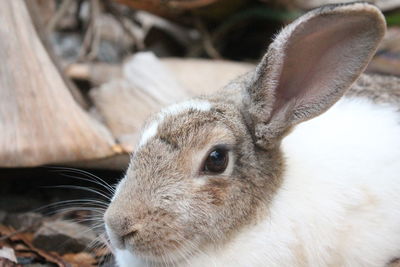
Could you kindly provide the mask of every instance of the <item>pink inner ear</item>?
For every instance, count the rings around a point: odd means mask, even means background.
[[[359,15],[349,16],[341,16],[336,14],[313,18],[297,28],[289,38],[285,51],[285,56],[279,81],[276,96],[275,110],[279,109],[286,104],[296,102],[295,106],[316,103],[320,101],[328,95],[336,92],[344,86],[349,86],[357,77],[364,67],[364,61],[369,59],[367,55],[370,51],[373,37],[367,36],[370,34],[369,27],[374,27],[368,16]]]

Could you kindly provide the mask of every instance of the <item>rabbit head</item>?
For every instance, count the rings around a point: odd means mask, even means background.
[[[326,6],[316,9],[304,15],[286,27],[278,34],[254,72],[248,74],[233,82],[213,96],[201,97],[168,107],[149,120],[124,178],[119,184],[104,217],[108,234],[112,244],[116,249],[125,250],[140,258],[153,262],[178,262],[206,249],[226,245],[241,230],[268,216],[268,207],[282,181],[285,164],[280,148],[281,139],[297,124],[321,114],[334,104],[352,84],[364,69],[373,55],[385,31],[384,17],[376,7],[363,3]]]

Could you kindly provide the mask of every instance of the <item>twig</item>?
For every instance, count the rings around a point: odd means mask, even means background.
[[[143,30],[140,37],[138,37],[138,26],[136,25],[130,20],[124,17],[124,14],[120,14],[122,13],[114,7],[109,1],[110,0],[103,0],[104,5],[108,12],[116,19],[131,38],[136,46],[138,50],[144,50],[145,48],[144,39],[144,35]]]
[[[198,38],[198,32],[181,26],[167,20],[144,11],[139,11],[135,13],[135,19],[139,21],[143,26],[144,30],[147,31],[151,29],[152,27],[156,27],[163,30],[168,33],[184,46],[190,45],[194,40]]]
[[[98,31],[97,22],[98,16],[100,12],[100,7],[99,0],[90,0],[90,18],[88,26],[86,31],[84,37],[80,51],[79,50],[78,61],[82,61],[85,58],[92,60],[96,57],[98,51],[98,47],[100,42],[100,37]]]
[[[170,7],[184,9],[192,9],[199,8],[205,6],[210,5],[218,1],[219,0],[193,0],[191,1],[173,1],[167,2]]]
[[[114,16],[117,21],[118,21],[133,40],[139,50],[145,49],[144,41],[146,36],[151,28],[155,27],[160,29],[168,33],[176,40],[184,46],[188,46],[192,44],[193,40],[197,39],[199,35],[197,31],[183,27],[167,20],[163,18],[147,12],[145,11],[139,11],[135,12],[133,16],[142,26],[137,25],[132,19],[115,8],[109,0],[102,0],[109,13]]]
[[[195,17],[194,20],[196,28],[198,29],[201,34],[202,42],[203,46],[205,51],[208,55],[209,56],[214,59],[222,59],[222,57],[221,55],[215,47],[214,47],[210,34],[202,22],[198,17]]]
[[[74,1],[75,0],[64,0],[66,1],[62,1],[60,6],[56,13],[54,15],[49,22],[46,28],[46,33],[49,34],[54,31],[55,28],[61,19],[63,18]]]
[[[86,55],[88,50],[90,49],[90,47],[92,40],[93,30],[90,22],[86,31],[84,35],[83,41],[80,49],[78,54],[77,61],[82,61]]]
[[[88,57],[89,60],[92,60],[97,56],[100,44],[101,38],[99,33],[98,20],[100,12],[100,5],[99,0],[91,0],[92,11],[91,14],[93,21],[93,35],[91,47]]]

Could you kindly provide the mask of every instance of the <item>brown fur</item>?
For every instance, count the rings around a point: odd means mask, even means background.
[[[219,247],[232,240],[246,226],[256,223],[267,216],[269,205],[282,182],[284,170],[284,159],[280,150],[281,139],[299,122],[310,119],[322,113],[337,101],[354,81],[372,56],[384,31],[383,17],[375,7],[361,3],[344,6],[329,6],[312,11],[283,30],[272,44],[255,72],[246,75],[231,83],[216,95],[199,98],[208,101],[211,105],[210,111],[200,111],[193,108],[178,114],[166,115],[158,125],[156,135],[139,148],[133,156],[125,178],[121,183],[118,190],[105,215],[106,224],[110,229],[116,247],[128,249],[151,262],[161,262],[160,255],[168,254],[175,263],[182,259],[173,252],[183,248],[193,254],[206,247]],[[219,144],[228,145],[231,149],[233,168],[231,174],[221,175],[202,174],[201,165],[211,148]],[[308,48],[313,45],[318,55],[314,56]],[[339,43],[344,46],[330,45],[327,38],[334,44]],[[321,60],[322,54],[331,56]],[[308,59],[312,62],[298,63]],[[341,23],[341,19],[352,24]],[[330,69],[333,63],[334,71]]]
[[[391,104],[396,106],[400,108],[400,78],[393,76],[388,76],[376,74],[362,74],[359,79],[350,89],[346,94],[347,97],[364,97],[372,100],[376,103],[381,104]]]

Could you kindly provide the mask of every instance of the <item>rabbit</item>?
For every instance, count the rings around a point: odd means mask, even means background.
[[[400,101],[384,101],[384,97],[377,100],[379,89],[365,91],[354,85],[374,54],[386,30],[384,17],[376,7],[367,3],[357,2],[348,4],[330,5],[310,11],[287,26],[276,36],[256,69],[233,81],[216,94],[196,97],[165,108],[147,121],[124,178],[119,182],[104,217],[106,231],[119,267],[154,266],[227,266],[231,267],[286,266],[385,266],[400,256]]]

